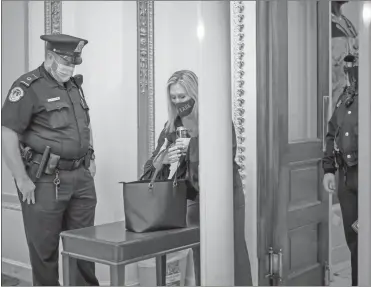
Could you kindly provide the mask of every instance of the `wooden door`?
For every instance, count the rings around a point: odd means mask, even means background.
[[[321,160],[323,152],[323,139],[326,128],[324,110],[327,110],[329,87],[329,6],[327,1],[259,1],[257,5],[258,25],[257,47],[258,55],[258,134],[259,214],[258,230],[260,246],[258,251],[259,263],[259,285],[281,285],[302,286],[325,285],[326,264],[328,260],[328,196],[322,187],[322,176]],[[282,256],[277,256],[274,261],[274,277],[267,276],[269,258],[267,254],[270,246],[276,254],[281,252]]]

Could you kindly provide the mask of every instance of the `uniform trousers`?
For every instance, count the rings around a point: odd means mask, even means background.
[[[346,178],[344,178],[344,172],[342,168],[339,169],[338,190],[338,197],[341,209],[343,220],[343,224],[345,235],[346,241],[351,254],[352,282],[352,286],[357,286],[358,280],[358,237],[357,233],[353,230],[352,225],[358,218],[358,166],[352,167],[347,167]]]
[[[235,186],[234,199],[234,211],[233,209],[234,224],[234,286],[252,286],[252,282],[251,269],[248,251],[245,239],[245,201],[242,186]],[[199,213],[199,196],[194,200],[188,200],[187,215],[187,225],[199,225],[200,221]],[[201,265],[200,258],[200,247],[193,248],[193,254],[194,266],[196,281],[196,286],[201,286],[201,278],[200,269]],[[234,184],[240,185],[238,181]]]
[[[53,182],[55,175],[49,175],[43,174],[40,179],[35,182],[35,204],[27,204],[27,202],[22,202],[22,195],[18,189],[18,194],[21,202],[24,226],[31,264],[34,286],[60,286],[58,265],[59,257],[59,238],[62,231],[94,226],[95,210],[97,202],[94,181],[92,176],[89,170],[83,166],[72,171],[59,171],[60,184],[56,194],[56,188]],[[95,267],[94,263],[78,260],[77,262],[76,283],[79,287],[88,285],[97,286],[100,284],[95,275]]]

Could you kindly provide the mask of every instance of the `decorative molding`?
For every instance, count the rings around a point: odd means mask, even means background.
[[[62,1],[45,1],[44,4],[44,16],[45,34],[58,34],[62,33]]]
[[[244,11],[245,7],[243,1],[233,1],[232,21],[233,27],[233,38],[232,42],[233,52],[233,104],[233,118],[236,130],[237,144],[236,159],[240,167],[240,173],[242,180],[243,188],[245,193],[245,187],[246,171],[245,162],[246,158],[245,154],[246,150],[245,143],[245,88],[244,74],[245,76],[244,67],[244,35]]]
[[[137,22],[138,68],[138,166],[139,174],[143,173],[142,167],[155,149],[155,125],[154,74],[154,1],[137,1]]]

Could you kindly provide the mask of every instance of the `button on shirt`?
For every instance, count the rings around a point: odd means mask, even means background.
[[[334,151],[337,147],[340,152],[344,161],[348,166],[352,166],[358,164],[358,96],[353,97],[353,103],[347,106],[346,103],[348,99],[348,95],[344,93],[338,102],[331,118],[328,124],[328,132],[326,136],[326,149],[323,160],[323,168],[325,172],[335,172],[336,168],[335,163]]]
[[[338,128],[338,134],[336,137],[336,142],[340,150],[346,157],[346,161],[352,166],[352,161],[357,161],[358,143],[358,96],[356,96],[353,103],[347,108],[344,102],[337,110],[337,115],[336,119]]]
[[[90,131],[89,126],[90,122],[88,105],[79,90],[78,86],[71,80],[66,83],[62,86],[48,73],[42,65],[37,69],[21,77],[13,84],[11,89],[2,109],[2,125],[17,132],[20,136],[20,141],[32,148],[37,152],[43,153],[46,146],[50,146],[51,152],[58,155],[64,159],[77,159],[83,157],[88,150],[90,141]],[[14,87],[20,87],[23,91],[23,96],[17,100],[11,100],[10,94]],[[22,79],[29,79],[33,77],[38,79],[34,81],[28,86],[22,84]]]

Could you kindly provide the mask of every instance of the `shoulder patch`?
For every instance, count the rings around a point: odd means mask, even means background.
[[[35,70],[31,72],[26,74],[19,78],[19,82],[27,87],[28,87],[35,81],[41,77],[41,76],[38,70]]]
[[[18,87],[14,87],[10,92],[8,98],[10,102],[18,102],[24,95],[24,90],[23,92],[22,88]]]

